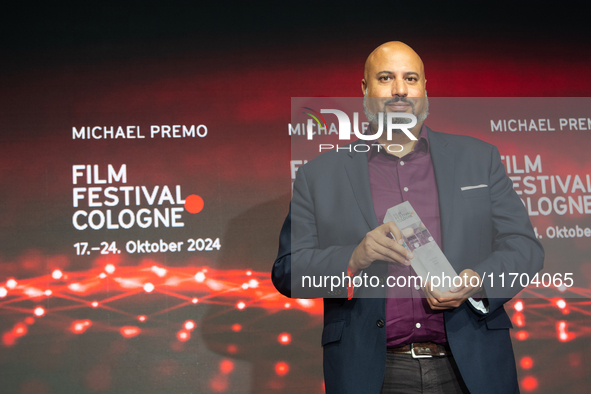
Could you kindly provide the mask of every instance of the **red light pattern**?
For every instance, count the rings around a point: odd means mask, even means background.
[[[166,330],[170,329],[170,337],[176,340],[173,350],[182,352],[184,344],[191,340],[193,331],[201,324],[195,320],[182,320],[174,323],[160,317],[167,312],[182,308],[192,308],[210,304],[223,307],[227,311],[240,311],[251,308],[277,312],[294,309],[320,320],[322,313],[321,300],[307,299],[288,300],[276,292],[267,273],[248,270],[218,270],[205,267],[164,267],[147,260],[139,266],[132,267],[117,263],[103,264],[87,271],[69,272],[54,270],[47,275],[33,278],[8,278],[0,290],[0,308],[4,313],[15,317],[18,321],[2,334],[2,345],[6,347],[16,346],[20,338],[31,334],[31,325],[62,327],[64,331],[79,335],[91,335],[101,332],[116,332],[126,339],[141,336],[166,335]],[[591,335],[591,328],[583,321],[591,315],[590,302],[584,299],[570,299],[565,292],[560,292],[562,298],[552,297],[524,298],[531,295],[526,288],[523,298],[512,302],[512,322],[520,329],[510,332],[517,341],[553,339],[558,343],[570,341],[578,337]],[[220,362],[219,370],[207,381],[211,391],[222,392],[229,390],[229,376],[237,368],[231,360],[226,359]],[[121,318],[108,320],[95,318],[91,315],[84,320],[69,318],[68,311],[85,308],[90,311],[110,311]],[[279,387],[284,376],[290,372],[290,365],[283,360],[272,364],[276,379],[269,383]],[[536,376],[529,375],[520,380],[524,391],[536,391],[540,384]],[[523,371],[532,371],[535,355],[521,357],[518,364]],[[278,345],[292,344],[292,335],[286,331],[276,336]],[[234,342],[223,346],[228,355],[236,355],[244,350]],[[225,329],[237,333],[243,330],[244,321],[238,320],[227,325]],[[579,296],[587,294],[588,290],[571,288],[566,290]],[[157,296],[166,300],[166,307],[154,302]],[[134,324],[142,324],[149,320],[151,325],[141,329]],[[564,319],[565,310],[569,311],[569,321]],[[140,306],[144,314],[133,313]],[[155,305],[151,310],[146,310],[146,305]],[[550,314],[555,310],[556,318]]]
[[[561,309],[563,309],[566,307],[566,303],[565,300],[561,299],[560,299],[556,301],[556,305]]]
[[[569,333],[568,330],[568,323],[565,321],[558,321],[556,324],[558,338],[561,342],[565,342],[574,339],[576,335],[573,333]]]
[[[190,332],[186,330],[180,330],[177,334],[177,339],[182,342],[188,341],[190,338]]]
[[[274,310],[295,308],[318,316],[323,309],[320,300],[303,299],[286,301],[273,287],[266,272],[255,273],[251,270],[236,270],[224,271],[200,267],[164,268],[147,261],[139,267],[117,266],[111,263],[104,265],[103,269],[97,268],[86,271],[64,273],[60,270],[53,270],[50,275],[26,279],[8,278],[4,287],[0,287],[0,296],[4,295],[0,304],[0,308],[16,315],[31,313],[25,306],[43,297],[68,301],[69,306],[53,307],[33,306],[33,314],[39,317],[46,315],[59,315],[61,311],[87,307],[110,310],[123,316],[132,317],[129,312],[113,307],[112,302],[127,299],[133,303],[141,292],[156,293],[179,300],[179,303],[165,310],[159,310],[144,316],[142,321],[170,310],[200,303],[212,302],[233,305],[240,310],[250,307],[256,307]],[[537,309],[553,306],[562,311],[569,309],[587,316],[591,315],[585,308],[590,303],[584,300],[579,300],[568,303],[563,299],[538,298],[517,300],[513,305],[516,312],[513,316],[513,322],[519,327],[525,326],[526,300],[529,308]],[[561,321],[554,333],[561,339],[571,339],[576,335],[588,335],[590,331],[574,322]],[[527,331],[523,330],[514,334],[521,340],[528,339],[531,332],[535,332],[535,337],[550,337],[548,330],[542,330],[547,324],[534,323],[535,330]],[[570,291],[580,295],[588,290],[571,288]],[[49,288],[44,291],[38,290],[40,284],[46,284]],[[242,328],[238,323],[231,327],[233,331],[238,331]],[[104,299],[96,300],[100,295],[107,295]],[[133,319],[137,319],[137,315],[133,314]],[[242,287],[246,282],[247,288]],[[101,275],[106,272],[110,275]]]
[[[189,331],[194,329],[196,325],[194,321],[190,320],[187,320],[183,325],[186,330],[190,330]]]
[[[93,323],[89,320],[80,320],[72,322],[71,331],[76,334],[81,334],[85,332],[92,324]]]
[[[130,326],[124,326],[120,328],[120,334],[126,338],[131,338],[136,336],[140,334],[140,330],[138,327]]]
[[[513,323],[520,330],[512,331],[511,335],[519,341],[529,341],[544,340],[548,347],[551,343],[547,340],[552,340],[557,344],[571,341],[578,337],[587,337],[591,335],[591,328],[588,323],[591,312],[589,308],[591,301],[585,299],[546,297],[541,296],[537,298],[524,298],[516,301],[513,305],[514,312],[511,317]],[[554,381],[560,381],[558,376],[553,377],[545,376],[544,380],[539,381],[539,377],[532,375],[526,375],[519,381],[523,392],[536,392],[543,388],[552,390],[552,386],[544,387]],[[534,371],[536,356],[539,363],[538,368],[547,368],[548,359],[547,354],[534,354],[522,357],[518,364],[523,371]],[[580,359],[580,353],[570,353],[568,359],[572,373],[582,373],[580,364],[571,361]],[[570,289],[573,293],[580,296],[589,292],[585,289]],[[539,295],[535,289],[526,289],[522,294],[528,295],[528,293]],[[557,289],[560,293],[565,293],[567,289]],[[565,320],[563,315],[569,315],[570,320]]]
[[[529,337],[529,333],[527,331],[521,330],[523,331],[518,331],[516,334],[517,339],[521,340],[525,340]]]
[[[230,360],[224,359],[226,360],[221,361],[219,367],[220,371],[225,374],[228,374],[234,370],[234,363]]]
[[[16,323],[10,331],[5,332],[2,337],[2,342],[4,346],[9,347],[15,345],[17,338],[21,337],[27,334],[28,330],[27,325],[20,323]]]
[[[282,376],[286,375],[289,371],[289,365],[285,362],[279,362],[275,364],[275,371],[277,375]]]
[[[513,321],[517,326],[518,327],[523,327],[525,324],[525,319],[524,314],[520,313],[515,313],[513,316]]]
[[[520,362],[520,366],[524,369],[528,369],[532,368],[533,364],[533,362],[532,358],[528,356],[524,356],[521,360]]]
[[[6,285],[9,289],[13,289],[16,288],[17,284],[18,284],[16,280],[13,278],[11,278],[7,280]]]
[[[24,335],[27,333],[27,329],[25,325],[21,324],[17,324],[14,329],[13,332],[14,330],[15,335],[20,336]]]
[[[131,324],[148,320],[167,326],[168,322],[158,320],[158,316],[175,309],[210,303],[232,306],[240,311],[247,307],[256,307],[274,311],[295,308],[319,317],[322,312],[322,303],[318,300],[293,300],[286,303],[284,297],[276,292],[266,272],[255,272],[251,270],[237,270],[225,271],[201,267],[165,268],[146,260],[141,266],[133,267],[110,263],[86,271],[68,272],[55,269],[48,275],[25,279],[8,278],[4,287],[0,287],[0,310],[16,317],[24,316],[17,327],[4,332],[2,343],[6,346],[14,346],[19,338],[29,332],[22,329],[25,319],[32,319],[31,315],[42,317],[47,324],[62,326],[63,330],[82,334],[92,325],[93,332],[108,331],[117,331],[126,339],[145,333]],[[107,310],[121,316],[123,325],[91,318],[80,320],[69,317],[67,312],[82,308]],[[164,309],[158,309],[146,314],[138,315],[127,310],[137,305],[149,304],[154,294],[179,301]],[[197,327],[197,322],[188,319],[174,336],[181,342],[191,339],[190,331]],[[292,340],[289,334],[281,334],[280,343],[287,344]],[[236,323],[228,328],[235,332],[243,330],[241,323]],[[42,306],[38,304],[41,298],[60,302],[48,302]],[[46,286],[47,290],[39,290],[40,285]]]
[[[520,341],[531,339],[548,339],[553,338],[561,342],[569,341],[580,336],[591,336],[591,329],[587,321],[591,313],[589,309],[591,302],[586,299],[571,299],[567,302],[564,298],[543,297],[535,292],[537,290],[525,289],[522,294],[529,294],[538,295],[540,298],[524,298],[515,302],[514,307],[515,311],[511,317],[514,325],[522,329],[511,334]],[[570,288],[571,292],[580,296],[589,293],[588,289]],[[571,315],[572,321],[564,320],[564,315]],[[572,316],[570,312],[577,313]],[[526,324],[530,319],[531,323]]]
[[[226,350],[229,354],[233,354],[237,353],[238,349],[236,345],[232,344],[230,345],[228,345]]]
[[[279,335],[278,339],[279,343],[286,345],[290,343],[291,341],[291,335],[287,333],[283,333]]]
[[[531,391],[535,390],[538,386],[538,382],[536,378],[532,376],[527,376],[521,381],[521,385],[525,391]]]

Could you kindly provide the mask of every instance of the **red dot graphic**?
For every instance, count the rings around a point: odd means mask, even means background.
[[[289,366],[287,363],[283,362],[277,362],[275,365],[275,371],[277,375],[282,376],[286,375],[289,371]]]
[[[526,376],[522,381],[522,387],[523,387],[525,391],[531,391],[535,390],[538,386],[538,382],[536,378],[532,376]]]
[[[190,213],[194,214],[198,213],[202,210],[204,206],[204,202],[202,198],[198,195],[193,194],[186,197],[185,202],[185,209]]]
[[[531,357],[527,356],[526,356],[521,359],[520,364],[523,369],[530,369],[533,365],[533,361]]]

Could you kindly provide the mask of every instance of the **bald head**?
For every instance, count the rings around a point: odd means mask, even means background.
[[[378,126],[379,120],[384,119],[383,125],[387,124],[388,118],[388,113],[395,112],[413,113],[417,118],[417,123],[411,130],[415,137],[419,135],[422,125],[428,114],[428,104],[423,62],[414,50],[402,42],[392,41],[381,45],[372,52],[367,59],[365,66],[364,77],[361,85],[364,96],[364,107],[366,115],[372,124]],[[385,144],[385,140],[380,140],[381,136],[378,141]],[[382,118],[377,114],[382,113]]]
[[[422,60],[412,48],[406,44],[399,41],[392,41],[383,44],[376,48],[368,57],[365,64],[364,76],[367,80],[368,74],[375,70],[376,66],[384,65],[384,63],[388,63],[392,64],[404,62],[410,65],[412,64],[418,66],[423,76],[424,74],[424,68]]]
[[[424,68],[422,60],[412,48],[402,42],[396,41],[392,41],[383,44],[376,48],[368,57],[365,64],[364,77],[362,81],[362,89],[364,94],[381,97],[394,96],[398,95],[403,96],[420,97],[424,96],[425,84]],[[390,90],[390,94],[387,94],[384,88],[386,85]],[[371,94],[373,90],[376,94]]]

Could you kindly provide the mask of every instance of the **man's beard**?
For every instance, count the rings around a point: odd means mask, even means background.
[[[383,115],[383,125],[387,125],[387,113],[385,109],[386,105],[400,101],[406,103],[410,105],[412,109],[412,113],[416,116],[415,111],[415,104],[413,100],[409,100],[404,97],[396,97],[384,102],[384,106],[382,111]],[[379,120],[378,116],[379,112],[375,113],[371,112],[367,106],[367,90],[366,90],[363,101],[364,111],[367,118],[371,123],[377,126]],[[422,114],[417,117],[417,123],[421,123],[426,119],[429,113],[429,104],[427,95],[427,91],[425,89],[425,108]],[[411,122],[411,119],[406,118],[392,117],[392,124],[407,124]],[[403,131],[398,129],[394,129],[394,133],[400,133]]]

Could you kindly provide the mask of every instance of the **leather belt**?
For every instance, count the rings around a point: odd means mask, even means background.
[[[426,358],[439,357],[450,356],[451,354],[449,347],[446,345],[437,344],[432,342],[428,342],[424,343],[413,343],[400,347],[391,348],[387,348],[387,352],[391,353],[402,354],[410,354],[414,358]]]

